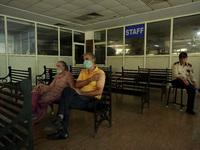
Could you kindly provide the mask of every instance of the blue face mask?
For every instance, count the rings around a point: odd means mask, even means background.
[[[89,60],[85,60],[83,64],[86,69],[89,69],[91,66],[91,64]]]
[[[57,70],[57,74],[61,74],[62,72],[62,70]]]

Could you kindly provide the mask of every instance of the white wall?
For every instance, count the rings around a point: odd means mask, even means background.
[[[94,33],[94,31],[88,31],[90,32],[85,32],[85,40],[89,40],[93,39],[94,35],[93,37]]]
[[[31,66],[32,76],[32,83],[35,83],[35,77],[36,73],[35,75],[36,69],[35,71],[36,65],[36,61],[35,56],[18,56],[10,55],[12,56],[8,56],[8,66],[10,66],[14,69],[27,70],[29,66],[30,68]]]
[[[61,56],[59,60],[61,60],[66,62],[68,66],[71,65],[72,65],[73,61],[72,63],[72,58],[74,57],[70,56],[65,56],[67,57],[63,56],[62,57]]]
[[[38,65],[37,64],[38,68],[37,66],[38,74],[42,74],[44,71],[44,65],[48,68],[55,68],[56,66],[57,61],[58,63],[58,57],[56,56],[38,56],[37,60],[38,59],[37,63]]]
[[[3,77],[5,77],[6,76],[8,72],[7,71],[6,57],[7,56],[3,55],[1,56],[0,54],[0,65],[1,63],[0,68],[0,78]]]
[[[159,57],[161,56],[155,56],[153,57],[148,57],[146,58],[146,62],[145,67],[148,68],[161,68],[159,69],[164,68],[170,68],[169,65],[169,58],[171,57],[167,56],[166,57],[164,56]]]
[[[123,58],[121,57],[108,57],[107,62],[107,66],[111,66],[110,65],[112,66],[112,71],[115,72],[121,72],[122,70],[123,62]]]
[[[143,67],[144,67],[144,58],[142,57],[127,57],[126,59],[125,57],[124,68],[129,69],[138,69],[138,66]]]

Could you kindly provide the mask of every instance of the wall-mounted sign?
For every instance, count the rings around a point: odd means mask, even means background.
[[[137,25],[129,26],[125,27],[125,37],[126,39],[129,38],[144,37],[144,31],[145,29],[144,28],[145,24],[139,24],[141,25]]]

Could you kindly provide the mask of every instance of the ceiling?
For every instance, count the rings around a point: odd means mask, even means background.
[[[81,29],[87,30],[87,26],[88,27],[94,26],[98,24],[106,24],[108,21],[110,27],[115,25],[116,20],[120,21],[121,20],[128,17],[156,11],[180,6],[187,5],[194,3],[200,4],[200,0],[0,0],[0,14],[22,18],[39,22],[57,25],[73,29]],[[90,29],[95,29],[94,27]]]

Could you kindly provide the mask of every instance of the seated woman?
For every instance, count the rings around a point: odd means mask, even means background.
[[[66,70],[67,64],[63,61],[58,61],[56,66],[57,74],[54,79],[50,85],[41,84],[41,83],[35,86],[33,91],[32,92],[32,111],[33,119],[32,123],[34,124],[40,121],[48,106],[50,104],[55,101],[58,101],[60,98],[62,92],[65,87],[69,87],[74,88],[74,79],[72,74]]]

